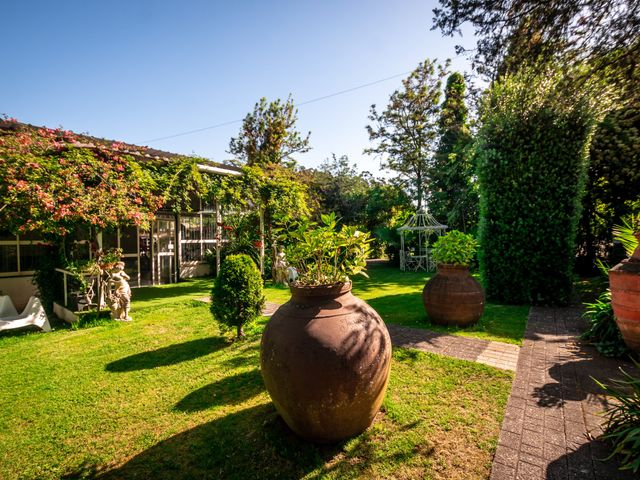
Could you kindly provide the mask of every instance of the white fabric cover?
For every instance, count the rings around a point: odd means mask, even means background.
[[[4,317],[17,316],[18,314],[13,303],[11,299],[8,295],[0,295],[0,320]]]
[[[0,317],[0,331],[19,328],[31,325],[34,325],[46,332],[50,332],[51,328],[47,317],[39,298],[32,296],[21,315],[4,316]]]

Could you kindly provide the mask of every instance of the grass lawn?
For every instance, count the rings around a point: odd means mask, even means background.
[[[424,272],[403,272],[396,268],[385,266],[375,266],[368,269],[369,279],[361,276],[354,278],[354,294],[366,301],[379,313],[385,322],[428,329],[452,334],[521,345],[525,330],[529,307],[487,303],[483,315],[477,325],[465,328],[445,327],[431,324],[426,315],[422,301],[422,290],[426,282],[433,274]],[[266,295],[267,300],[278,303],[284,303],[291,297],[287,287],[268,286]]]
[[[59,329],[50,334],[0,335],[0,478],[4,480],[27,478],[141,478],[240,478],[337,478],[429,478],[464,479],[487,478],[513,375],[487,366],[409,350],[395,349],[389,389],[382,410],[373,427],[358,437],[336,446],[315,446],[293,436],[278,417],[263,387],[259,371],[259,325],[250,330],[247,341],[232,343],[221,337],[206,304],[193,299],[207,294],[212,280],[203,279],[180,284],[134,290],[133,323],[112,323],[79,330]],[[418,314],[402,298],[418,288],[424,277],[408,274],[412,285],[405,290],[391,280],[395,277],[381,273],[368,282],[358,282],[356,291],[399,323],[419,322]],[[284,291],[268,290],[271,300],[285,299]],[[403,301],[394,310],[383,295]]]

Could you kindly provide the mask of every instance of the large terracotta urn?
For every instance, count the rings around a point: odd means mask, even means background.
[[[387,328],[375,309],[351,294],[351,282],[327,286],[291,287],[292,298],[274,313],[264,331],[261,344],[261,370],[265,385],[277,410],[290,428],[301,437],[320,443],[331,443],[355,436],[370,426],[382,403],[388,382],[392,347]]]
[[[636,353],[640,353],[640,234],[636,234],[639,244],[631,258],[624,260],[609,271],[609,276],[613,310],[616,322],[621,332],[624,341],[628,348]]]
[[[433,324],[465,326],[476,323],[482,315],[485,301],[484,292],[479,282],[472,277],[467,266],[448,264],[438,264],[436,275],[427,282],[423,290],[423,301],[428,317]]]

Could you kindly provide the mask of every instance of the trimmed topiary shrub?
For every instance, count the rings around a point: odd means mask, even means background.
[[[220,275],[216,278],[212,292],[211,312],[220,325],[223,331],[234,328],[238,339],[244,337],[243,327],[253,321],[260,316],[265,300],[261,276],[257,266],[247,254],[229,255],[223,262],[220,269]]]
[[[519,73],[496,81],[484,99],[482,121],[477,143],[477,162],[481,202],[481,218],[479,236],[480,249],[479,254],[480,268],[488,298],[509,303],[564,303],[569,300],[572,289],[572,272],[577,224],[584,187],[589,143],[595,121],[594,104],[586,89],[569,94],[571,82],[570,74],[550,70],[544,75],[536,75],[525,69]]]

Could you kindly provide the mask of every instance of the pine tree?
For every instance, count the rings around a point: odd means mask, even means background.
[[[446,222],[450,228],[466,231],[473,230],[477,224],[478,214],[478,197],[475,183],[473,179],[473,166],[471,160],[471,146],[472,140],[468,125],[468,110],[465,104],[465,79],[460,73],[455,72],[449,76],[445,90],[445,99],[442,105],[439,119],[440,139],[430,174],[429,197],[429,207],[432,214],[441,221]]]
[[[284,103],[279,99],[269,102],[264,97],[254,106],[254,110],[244,118],[239,135],[230,140],[229,153],[234,154],[239,162],[251,166],[263,166],[271,164],[290,166],[295,165],[295,159],[291,156],[297,153],[304,153],[310,151],[309,140],[310,132],[304,137],[296,130],[297,112],[293,100],[290,95]]]
[[[442,81],[446,74],[447,65],[441,66],[430,60],[425,60],[402,82],[402,88],[397,90],[390,96],[388,104],[384,111],[378,112],[375,105],[371,106],[369,118],[372,124],[367,126],[370,140],[376,143],[374,147],[365,149],[365,153],[379,155],[382,159],[381,168],[397,172],[399,183],[404,186],[419,208],[423,207],[427,191],[429,167],[437,145],[438,133],[438,116],[442,87]]]

